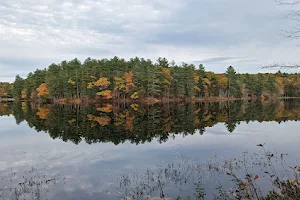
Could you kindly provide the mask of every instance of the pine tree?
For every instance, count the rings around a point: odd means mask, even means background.
[[[21,94],[24,87],[24,79],[22,78],[18,75],[15,78],[14,85],[13,83],[14,87],[13,94],[15,99],[22,99],[22,94]]]

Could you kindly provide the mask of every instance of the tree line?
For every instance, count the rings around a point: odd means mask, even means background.
[[[76,58],[70,61],[63,61],[58,64],[52,64],[46,69],[38,69],[34,72],[30,72],[25,79],[17,75],[13,84],[8,88],[3,87],[6,92],[0,92],[0,96],[6,94],[20,100],[39,100],[50,99],[54,100],[63,99],[82,99],[89,98],[103,100],[113,100],[117,101],[153,98],[160,99],[177,99],[226,98],[261,98],[279,96],[300,96],[300,74],[290,74],[278,72],[273,74],[268,73],[250,74],[238,74],[233,67],[229,66],[225,73],[219,74],[204,70],[206,68],[201,64],[197,67],[193,64],[182,63],[181,65],[177,65],[174,61],[170,62],[165,58],[159,58],[155,63],[150,60],[136,57],[128,60],[116,57],[109,59],[103,59],[99,60],[88,58],[82,63]]]

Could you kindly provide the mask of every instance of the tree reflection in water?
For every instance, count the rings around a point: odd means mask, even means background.
[[[15,103],[0,103],[0,115],[14,115],[17,124],[26,121],[29,126],[37,131],[43,131],[49,134],[54,139],[58,138],[66,142],[70,141],[77,144],[83,141],[89,144],[96,143],[113,143],[117,145],[128,141],[135,144],[139,144],[157,140],[162,143],[179,135],[205,134],[205,128],[214,126],[218,123],[225,123],[228,132],[233,132],[241,121],[247,122],[254,121],[262,122],[267,121],[275,121],[279,123],[290,120],[300,120],[300,100],[283,100],[271,102],[247,102],[239,101],[231,102],[188,104],[157,104],[150,106],[134,104],[102,104],[89,106],[85,105],[37,105],[29,102]],[[216,199],[295,199],[299,199],[299,166],[293,165],[287,165],[283,162],[285,155],[265,152],[263,144],[258,146],[263,149],[261,154],[250,155],[246,153],[240,158],[225,160],[213,160],[203,163],[182,158],[176,162],[160,166],[155,170],[148,170],[143,173],[126,174],[121,177],[116,185],[112,186],[109,192],[127,199],[148,199],[153,197],[168,199],[172,192],[172,198],[183,199],[202,199],[209,194]],[[26,187],[22,189],[22,184],[11,188],[21,195],[19,191],[28,191],[27,183],[32,183],[31,178],[24,181]],[[39,185],[52,183],[50,178],[36,181]],[[280,176],[278,172],[283,172],[284,176]],[[210,185],[209,190],[206,185]]]
[[[247,122],[252,121],[264,122],[265,121],[276,121],[279,123],[283,121],[300,119],[300,101],[294,100],[282,100],[273,102],[263,103],[259,101],[253,102],[247,102],[239,101],[231,102],[188,104],[157,104],[149,106],[134,104],[102,104],[90,106],[78,105],[37,105],[28,102],[16,103],[0,103],[0,115],[14,115],[17,124],[26,121],[29,126],[37,131],[45,131],[54,139],[59,138],[64,141],[71,141],[76,144],[80,143],[83,140],[87,143],[111,142],[117,145],[126,141],[137,144],[149,142],[155,139],[162,143],[179,134],[185,135],[192,135],[198,132],[203,135],[206,127],[211,127],[218,123],[223,123],[226,125],[228,132],[233,132],[241,121]]]

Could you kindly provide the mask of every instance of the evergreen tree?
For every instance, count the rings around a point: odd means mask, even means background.
[[[15,99],[22,99],[22,92],[24,88],[24,79],[19,76],[20,75],[16,75],[15,80],[13,85],[14,89],[13,90],[13,94]]]
[[[226,73],[228,81],[228,88],[227,93],[228,97],[241,97],[242,93],[241,92],[241,86],[242,86],[240,81],[239,80],[235,70],[232,66],[229,66],[226,71]]]

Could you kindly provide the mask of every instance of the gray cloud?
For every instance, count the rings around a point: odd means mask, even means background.
[[[284,62],[288,61],[295,62],[297,57],[300,52],[298,48],[294,48],[295,44],[279,35],[281,29],[285,29],[292,24],[283,17],[289,9],[277,5],[271,0],[264,1],[256,0],[251,1],[227,0],[167,0],[163,1],[157,0],[150,1],[146,0],[66,0],[62,1],[54,0],[35,1],[31,0],[2,0],[0,4],[0,71],[5,71],[0,77],[12,81],[14,73],[26,74],[38,67],[43,68],[54,62],[58,62],[76,57],[83,60],[87,57],[103,58],[116,55],[127,58],[137,56],[141,56],[153,59],[163,56],[171,60],[190,62],[205,60],[211,71],[222,71],[225,66],[219,66],[223,63],[235,65],[242,71],[247,71],[250,65],[279,61]],[[228,59],[233,58],[244,58],[242,59]]]
[[[229,63],[251,63],[259,61],[255,59],[250,59],[246,57],[212,57],[214,58],[209,58],[197,61],[193,61],[193,63],[200,64],[212,64]]]
[[[279,23],[284,24],[284,19],[281,12],[283,12],[271,1],[267,1],[263,2],[256,0],[249,2],[222,0],[205,0],[201,1],[191,0],[187,0],[185,6],[177,12],[174,18],[170,19],[161,30],[157,33],[155,38],[151,42],[202,47],[206,46],[210,47],[231,46],[235,47],[252,41],[263,41],[264,43],[273,44],[276,39],[279,40],[280,36],[275,32],[279,33],[278,26]]]
[[[41,59],[37,59],[39,58],[32,60],[34,59],[28,59],[19,57],[11,58],[4,57],[0,56],[0,65],[5,66],[12,67],[16,66],[16,65],[25,67],[26,68],[30,66],[41,66],[45,64],[45,61]]]
[[[213,57],[215,58],[210,58],[198,61],[193,61],[196,63],[217,63],[227,61],[234,59],[241,59],[238,57]]]

